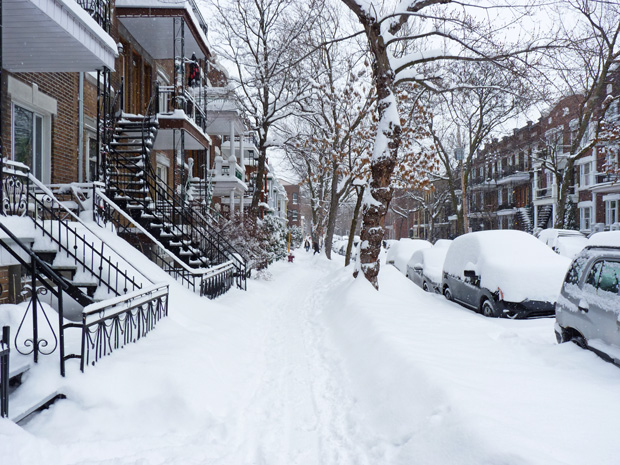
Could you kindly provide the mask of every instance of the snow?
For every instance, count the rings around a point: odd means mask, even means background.
[[[588,240],[587,246],[603,246],[620,247],[620,231],[608,231],[606,232],[600,232],[595,234],[591,236]]]
[[[171,284],[170,314],[147,337],[116,352],[82,374],[71,360],[64,380],[58,374],[56,357],[46,357],[27,375],[26,382],[58,386],[68,396],[26,423],[23,429],[5,419],[0,420],[0,456],[6,464],[101,465],[190,465],[194,464],[347,465],[401,464],[442,465],[580,465],[586,463],[617,464],[617,419],[620,415],[620,370],[572,344],[555,344],[552,319],[524,320],[487,319],[438,296],[425,293],[392,267],[381,267],[379,293],[364,280],[351,278],[351,268],[343,269],[340,257],[333,261],[298,250],[294,264],[280,262],[270,268],[272,280],[250,280],[247,292],[234,290],[212,302]],[[137,255],[134,263],[146,274],[161,276],[161,271]]]
[[[463,279],[465,270],[473,270],[480,278],[480,286],[494,292],[499,288],[503,293],[503,300],[511,302],[521,302],[527,299],[536,301],[555,302],[560,292],[563,281],[571,261],[555,253],[540,241],[526,233],[514,230],[498,230],[496,231],[483,231],[466,234],[455,239],[449,249],[444,265],[444,272]]]
[[[541,231],[537,234],[538,239],[547,245],[553,250],[561,255],[572,259],[588,244],[588,240],[583,234],[578,231],[559,229],[550,228]]]
[[[431,248],[420,249],[413,253],[407,265],[407,269],[413,268],[417,265],[422,267],[424,275],[430,279],[434,284],[441,284],[442,280],[443,266],[449,247],[452,241],[450,240],[438,240],[436,244]]]
[[[386,260],[388,264],[392,264],[405,275],[406,273],[406,266],[415,251],[432,247],[431,243],[425,240],[403,238],[392,244],[387,253]]]

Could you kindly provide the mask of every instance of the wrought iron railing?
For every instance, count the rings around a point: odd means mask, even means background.
[[[95,188],[93,194],[95,209],[95,220],[102,226],[109,222],[114,225],[118,233],[127,237],[140,235],[140,243],[143,247],[142,252],[152,261],[169,274],[193,291],[212,298],[219,296],[228,290],[231,284],[225,277],[229,274],[234,274],[234,266],[230,261],[218,266],[210,268],[191,268],[158,240],[143,226],[126,213],[99,189]]]
[[[169,288],[167,284],[150,286],[144,289],[88,306],[83,310],[81,323],[82,333],[81,358],[80,368],[83,372],[87,365],[93,365],[101,358],[122,347],[143,337],[152,330],[160,319],[168,315]]]
[[[168,109],[173,107],[172,103],[175,98],[183,101],[181,106],[187,117],[194,121],[204,132],[206,132],[207,118],[207,113],[206,100],[202,98],[200,92],[193,93],[184,88],[181,96],[175,96],[175,86],[159,86],[159,95],[163,97],[167,103]]]
[[[10,347],[9,343],[10,339],[10,327],[5,325],[2,329],[2,338],[0,341],[0,418],[8,417],[9,413],[9,397],[8,393],[9,381],[9,363]]]
[[[109,0],[76,0],[77,2],[106,32],[110,33],[111,17],[110,19],[111,9]]]
[[[65,357],[64,330],[68,327],[64,323],[63,291],[86,303],[93,303],[85,294],[83,299],[79,299],[78,294],[82,292],[71,285],[54,271],[48,264],[43,261],[25,244],[10,231],[4,224],[0,223],[0,229],[12,240],[11,245],[0,238],[0,245],[13,256],[30,275],[31,281],[25,288],[23,294],[30,299],[14,337],[14,349],[24,355],[33,355],[33,359],[36,364],[40,355],[51,355],[58,348],[60,352],[60,370],[63,377],[65,372],[65,360],[73,356]],[[58,335],[40,300],[40,296],[48,293],[55,297],[58,317]],[[22,335],[25,322],[30,314],[32,321],[32,335]],[[52,333],[47,336],[41,336],[39,330],[39,321],[46,324],[45,328]],[[47,340],[50,336],[54,340]],[[28,261],[23,257],[29,257]]]
[[[79,220],[63,203],[58,201],[50,190],[29,173],[28,167],[11,161],[0,160],[0,176],[1,192],[9,194],[2,197],[2,212],[6,215],[28,215],[33,219],[35,230],[40,230],[42,234],[51,240],[59,250],[67,254],[77,266],[94,277],[99,285],[101,285],[115,296],[138,289],[142,286],[116,263],[112,262],[112,254],[102,241],[100,247],[88,240],[85,234],[80,235],[77,228],[70,226],[66,219]]]

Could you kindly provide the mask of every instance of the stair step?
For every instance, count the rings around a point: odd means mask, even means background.
[[[77,266],[73,265],[52,265],[51,267],[55,272],[61,276],[69,279],[70,280],[72,279],[77,270]]]
[[[9,385],[13,386],[21,384],[21,376],[28,371],[29,371],[33,363],[30,357],[24,356],[13,350],[12,349],[10,353],[9,370]]]
[[[55,249],[33,249],[33,251],[40,259],[49,264],[52,264],[59,250]]]
[[[33,414],[48,407],[57,400],[66,398],[66,396],[56,389],[44,391],[41,387],[37,390],[27,390],[20,388],[15,391],[10,397],[9,406],[9,419],[15,423],[19,423],[25,420]]]

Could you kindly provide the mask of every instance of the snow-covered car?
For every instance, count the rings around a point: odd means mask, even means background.
[[[620,292],[620,231],[598,233],[591,237],[588,245],[573,261],[562,287],[561,293],[556,305],[556,317],[555,332],[558,343],[573,341],[582,347],[589,348],[620,365]]]
[[[440,292],[441,288],[443,266],[448,249],[452,241],[450,240],[439,240],[430,248],[421,249],[414,252],[407,265],[407,277],[424,290],[428,292]]]
[[[557,253],[572,259],[587,245],[587,239],[585,235],[578,231],[572,230],[550,228],[542,230],[537,234],[538,239],[544,243]]]
[[[497,230],[470,233],[456,238],[450,246],[444,263],[442,285],[442,293],[450,300],[454,300],[487,316],[518,318],[541,316],[550,316],[554,314],[554,306],[570,263],[568,258],[558,255],[534,237],[524,232],[513,230]]]
[[[344,255],[346,248],[347,244],[347,240],[341,239],[337,239],[339,240],[335,240],[332,244],[332,251],[341,255]]]
[[[393,243],[387,252],[386,259],[386,263],[393,265],[404,274],[406,274],[406,266],[415,251],[422,249],[431,248],[432,244],[428,241],[424,240],[403,238]]]

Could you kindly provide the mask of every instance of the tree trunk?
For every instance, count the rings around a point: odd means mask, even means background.
[[[263,189],[263,181],[265,173],[266,153],[265,140],[261,139],[259,142],[259,154],[256,173],[255,188],[253,195],[249,213],[252,218],[257,219],[260,215],[260,210],[259,206]]]
[[[339,205],[338,184],[338,177],[337,170],[338,164],[334,162],[332,165],[332,175],[330,189],[331,196],[330,197],[330,204],[326,234],[325,239],[325,253],[328,259],[331,259],[331,249]]]
[[[358,194],[351,224],[345,257],[345,267],[349,265],[351,260],[351,255],[352,247],[354,242],[355,232],[357,228],[358,220],[364,194],[364,187],[361,187],[360,191]]]

